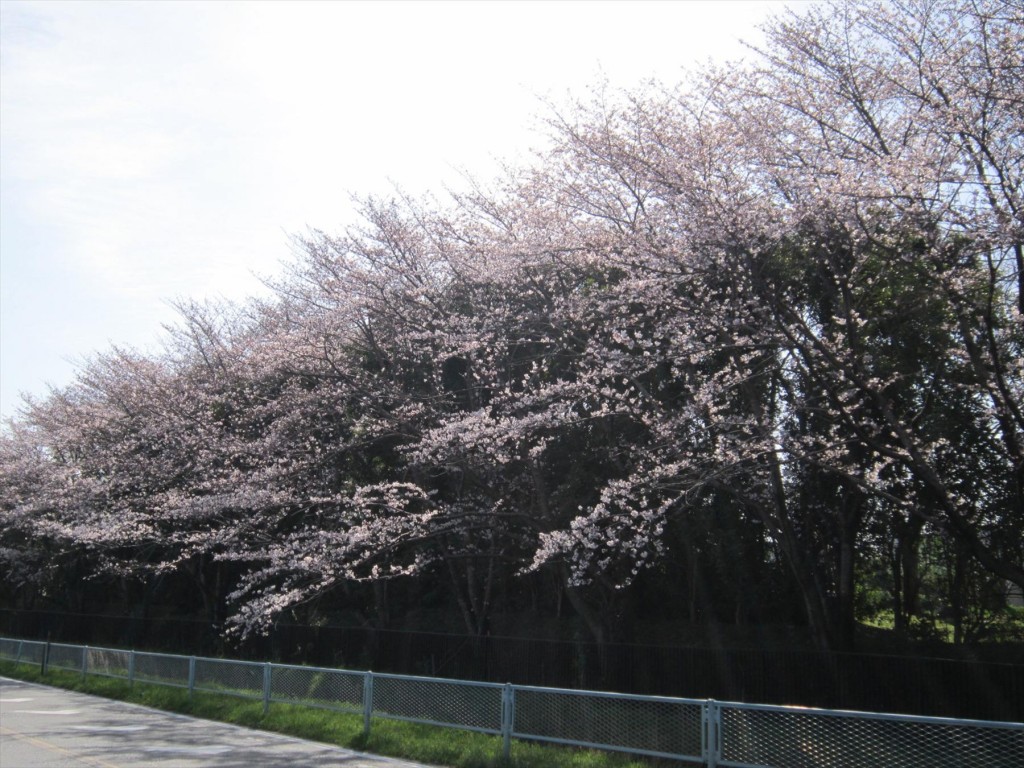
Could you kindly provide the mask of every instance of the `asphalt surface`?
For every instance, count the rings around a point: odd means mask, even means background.
[[[306,768],[421,768],[418,764],[384,758],[284,736],[159,711],[135,705],[0,677],[0,768]]]

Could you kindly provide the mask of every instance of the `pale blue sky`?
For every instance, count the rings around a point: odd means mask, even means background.
[[[76,363],[114,344],[153,349],[174,314],[166,302],[177,297],[242,299],[262,291],[257,275],[274,275],[289,257],[288,234],[310,227],[338,231],[350,215],[350,194],[387,193],[394,183],[415,194],[458,184],[460,168],[486,179],[493,175],[497,158],[512,158],[540,142],[533,130],[545,96],[557,103],[606,77],[613,87],[631,87],[652,75],[670,83],[701,60],[746,55],[738,40],[759,41],[756,24],[785,5],[781,2],[731,0],[635,2],[196,2],[1,2],[0,7],[0,415],[13,416],[23,391],[38,396],[73,380]]]

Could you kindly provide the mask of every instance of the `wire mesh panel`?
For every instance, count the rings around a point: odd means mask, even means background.
[[[197,658],[195,664],[195,677],[194,686],[196,690],[220,693],[249,698],[262,698],[265,665],[260,663]]]
[[[513,730],[514,737],[668,757],[693,762],[701,762],[702,748],[702,708],[704,703],[700,701],[539,688],[516,687]]]
[[[17,659],[22,664],[26,664],[41,665],[45,651],[46,643],[41,641],[29,641],[11,641],[16,644],[21,642],[20,655]],[[11,656],[12,660],[17,656]],[[15,654],[19,653],[16,648]]]
[[[503,686],[496,684],[462,682],[432,678],[411,677],[374,674],[373,679],[373,715],[377,717],[450,726],[462,729],[497,734],[501,732],[501,700]]]
[[[13,661],[18,658],[19,648],[19,643],[22,641],[8,639],[4,638],[0,638],[0,659],[9,661]]]
[[[1024,765],[1024,724],[996,723],[860,713],[849,713],[776,707],[724,704],[721,708],[720,743],[721,747],[719,766],[787,768],[876,768],[885,764],[905,768],[990,768],[994,766]]]
[[[189,669],[190,661],[189,657],[161,654],[136,652],[134,676],[136,681],[179,687],[189,687]]]
[[[347,711],[361,712],[363,705],[363,688],[365,673],[296,666],[275,665],[272,666],[271,687],[271,701]]]
[[[131,652],[123,650],[100,648],[89,648],[86,653],[87,657],[87,670],[88,674],[127,679],[129,675]]]
[[[271,701],[359,712],[370,695],[373,716],[500,734],[504,716],[513,737],[671,758],[689,763],[702,763],[702,753],[724,768],[873,768],[892,765],[902,768],[983,768],[1024,765],[1024,724],[743,704],[484,683],[317,668],[201,658],[0,638],[0,658],[39,665],[45,657],[52,668],[81,671],[93,674],[125,678],[133,668],[135,681],[190,688],[258,699],[268,693]],[[705,722],[715,744],[703,744]],[[264,690],[268,670],[271,688]],[[503,699],[512,706],[503,713]]]
[[[51,642],[47,659],[47,664],[49,668],[69,670],[72,671],[81,671],[83,664],[83,646],[60,644]]]

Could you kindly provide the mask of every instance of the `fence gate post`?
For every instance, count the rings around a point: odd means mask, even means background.
[[[372,672],[367,671],[364,677],[363,702],[364,728],[363,730],[364,736],[369,736],[371,725],[371,718],[373,706],[373,676]]]
[[[507,683],[504,687],[502,692],[501,727],[503,743],[503,758],[506,762],[510,759],[511,737],[514,721],[514,689],[511,683]]]
[[[272,667],[271,663],[267,662],[264,664],[263,677],[263,714],[266,716],[269,710],[269,705],[271,697]]]
[[[188,694],[190,702],[193,698],[194,694],[196,663],[196,659],[193,655],[189,660],[188,687]]]

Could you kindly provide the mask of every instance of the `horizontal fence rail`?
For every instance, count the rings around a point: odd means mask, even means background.
[[[906,768],[985,768],[1024,765],[1024,723],[967,720],[831,710],[512,685],[152,653],[5,638],[0,638],[0,660],[60,670],[181,688],[263,701],[264,711],[274,702],[361,714],[367,734],[374,719],[394,719],[501,736],[505,758],[509,756],[512,739],[622,752],[717,768],[875,768],[884,764]]]

